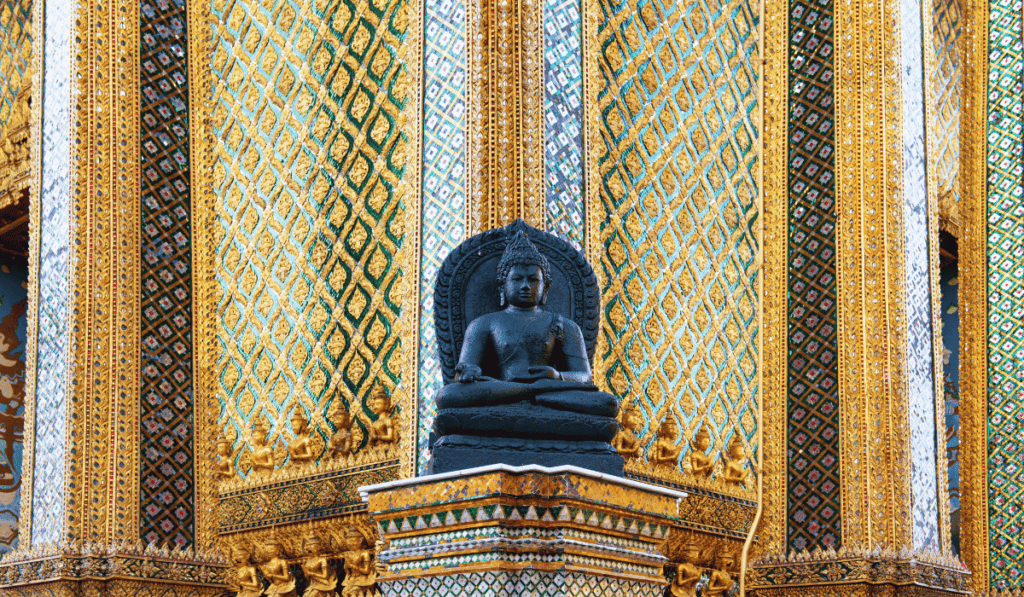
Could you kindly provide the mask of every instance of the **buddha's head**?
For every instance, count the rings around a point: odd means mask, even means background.
[[[682,551],[682,556],[685,561],[692,564],[696,564],[699,558],[700,551],[696,544],[691,542],[684,545]]]
[[[710,446],[711,442],[709,433],[706,427],[702,427],[697,433],[695,437],[695,446],[699,451],[704,452]]]
[[[544,255],[540,253],[523,232],[519,230],[508,243],[498,266],[496,280],[502,306],[509,304],[519,307],[531,307],[544,304],[552,281],[550,264]]]
[[[308,424],[306,418],[299,408],[296,408],[291,417],[290,422],[293,433],[297,436],[306,433]]]
[[[283,552],[283,548],[279,540],[276,537],[272,536],[268,538],[265,544],[271,558],[280,557]]]
[[[720,570],[728,571],[732,569],[735,559],[733,554],[728,552],[723,552],[719,557]]]

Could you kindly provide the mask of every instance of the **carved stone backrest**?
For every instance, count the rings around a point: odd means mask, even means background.
[[[519,219],[508,226],[488,231],[467,239],[452,251],[441,266],[435,285],[434,302],[435,326],[444,382],[449,383],[453,380],[467,327],[477,317],[501,309],[496,281],[496,271],[508,240],[518,231],[523,230],[530,240],[550,262],[553,281],[543,308],[574,320],[582,331],[592,366],[600,319],[600,293],[595,273],[583,255],[566,241],[530,226]]]

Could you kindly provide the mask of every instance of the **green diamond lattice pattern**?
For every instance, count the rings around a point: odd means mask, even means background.
[[[708,425],[716,448],[722,448],[736,432],[746,441],[749,455],[756,455],[756,294],[756,125],[756,12],[748,1],[679,3],[659,0],[601,2],[597,36],[601,116],[598,166],[601,180],[603,290],[602,339],[606,351],[597,355],[606,385],[620,398],[633,403],[645,421],[637,434],[649,448],[662,418],[677,416],[682,438],[692,437],[698,427]]]
[[[1024,586],[1024,485],[1024,366],[1024,264],[1024,114],[1021,107],[1024,100],[1021,0],[992,0],[989,4],[989,58],[987,150],[988,228],[988,326],[989,346],[988,392],[990,583],[996,589]]]
[[[355,421],[353,432],[359,446],[365,446],[367,424],[377,417],[367,406],[367,398],[377,386],[391,393],[399,381],[402,353],[396,325],[402,292],[400,264],[395,259],[403,239],[405,142],[401,129],[408,90],[402,44],[407,23],[405,3],[400,0],[309,0],[305,2],[238,0],[213,4],[216,30],[213,72],[218,81],[212,122],[217,137],[218,251],[217,278],[223,292],[219,336],[222,358],[217,367],[223,426],[238,438],[240,470],[246,470],[248,432],[256,417],[269,422],[271,442],[280,450],[292,436],[287,421],[297,408],[308,414],[315,450],[335,431],[325,416],[334,400],[342,400]]]

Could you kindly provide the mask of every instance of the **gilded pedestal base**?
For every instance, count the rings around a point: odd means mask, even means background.
[[[922,597],[970,594],[970,573],[958,560],[925,554],[856,551],[844,549],[838,551],[792,554],[788,557],[771,557],[752,562],[748,572],[747,593],[758,597],[809,596],[905,596]]]
[[[92,546],[84,548],[46,549],[15,553],[7,556],[0,565],[0,595],[35,596],[75,596],[116,597],[134,595],[172,595],[176,597],[199,597],[223,595],[227,587],[227,563],[217,554],[195,554],[191,552],[120,545],[107,548]]]
[[[662,596],[665,590],[663,546],[676,519],[682,493],[569,466],[555,467],[495,465],[472,470],[381,484],[362,488],[372,519],[382,531],[384,546],[379,559],[387,568],[377,578],[381,590],[386,597],[520,595]]]

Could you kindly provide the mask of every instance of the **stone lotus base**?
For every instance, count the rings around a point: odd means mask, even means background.
[[[677,517],[678,502],[686,494],[570,466],[555,467],[494,465],[468,470],[361,487],[372,521],[378,525],[385,545],[379,559],[387,568],[378,577],[378,585],[386,597],[560,596],[564,595],[662,597],[667,584],[662,570],[667,561],[659,551]]]

